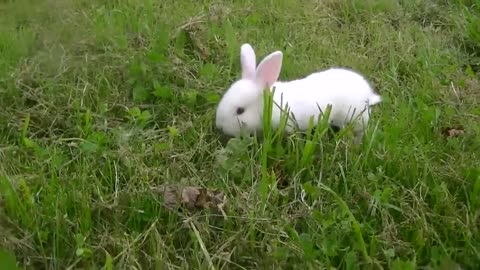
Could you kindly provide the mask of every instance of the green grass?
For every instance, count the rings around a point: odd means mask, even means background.
[[[19,265],[28,269],[211,269],[453,269],[454,263],[465,269],[478,269],[480,260],[480,1],[387,0],[263,1],[189,1],[183,0],[69,1],[0,1],[0,180],[0,247],[14,254]],[[214,111],[223,92],[239,75],[239,48],[244,41],[252,44],[259,58],[278,48],[285,53],[281,79],[293,79],[330,66],[349,66],[366,75],[385,100],[374,111],[364,143],[356,148],[348,138],[329,137],[318,128],[313,136],[284,136],[268,131],[263,139],[231,139],[226,145],[214,127]],[[163,206],[157,188],[168,183],[220,189],[227,195],[226,219],[214,211],[172,211]],[[446,139],[443,129],[463,125],[464,135]]]

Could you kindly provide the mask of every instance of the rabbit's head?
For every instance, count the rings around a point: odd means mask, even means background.
[[[223,96],[218,105],[216,113],[216,127],[221,130],[224,134],[232,136],[238,136],[242,134],[250,134],[262,129],[263,95],[263,90],[269,90],[278,79],[282,63],[282,52],[276,51],[266,56],[256,68],[256,57],[253,48],[248,44],[241,45],[241,78],[232,84]]]

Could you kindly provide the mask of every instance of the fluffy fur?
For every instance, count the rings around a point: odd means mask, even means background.
[[[241,78],[232,84],[226,92],[218,105],[216,113],[216,126],[225,134],[232,136],[238,136],[242,134],[252,134],[262,129],[263,98],[263,91],[275,89],[273,98],[274,104],[272,114],[272,128],[278,128],[282,110],[277,106],[288,107],[295,120],[295,124],[291,116],[286,128],[287,132],[292,132],[295,126],[302,130],[307,130],[310,117],[314,116],[314,121],[324,112],[330,103],[332,107],[329,120],[330,124],[341,128],[353,121],[354,140],[359,143],[363,137],[364,131],[369,119],[371,106],[381,102],[381,97],[375,93],[368,82],[359,74],[347,69],[339,68],[333,68],[323,71],[314,73],[304,78],[286,82],[277,81],[281,70],[283,53],[277,50],[265,57],[256,68],[255,52],[249,44],[243,44],[241,48]]]

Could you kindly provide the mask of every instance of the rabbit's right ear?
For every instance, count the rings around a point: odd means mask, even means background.
[[[253,49],[250,44],[246,43],[241,46],[241,60],[242,78],[245,79],[254,79],[255,77],[256,63],[256,57]]]
[[[260,63],[256,71],[256,81],[262,88],[262,90],[266,88],[271,88],[273,84],[277,81],[281,71],[282,61],[283,55],[281,51],[275,51],[264,58]]]

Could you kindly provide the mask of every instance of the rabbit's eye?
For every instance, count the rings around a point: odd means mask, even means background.
[[[245,109],[242,107],[238,107],[236,113],[237,111],[237,115],[240,115],[244,113]]]

